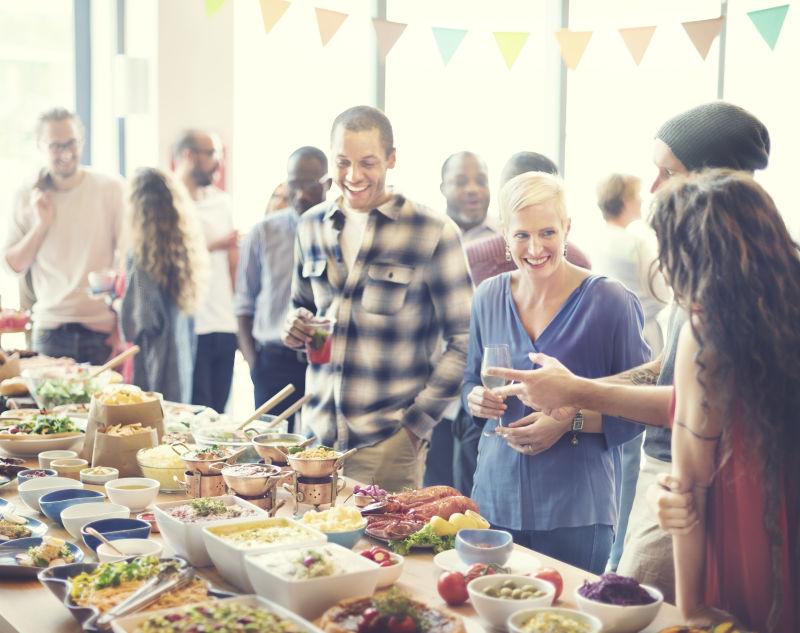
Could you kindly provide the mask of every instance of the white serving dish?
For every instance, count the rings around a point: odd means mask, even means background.
[[[510,616],[518,611],[538,607],[547,607],[552,604],[555,592],[555,588],[552,584],[542,580],[525,576],[506,574],[495,574],[477,577],[467,585],[471,603],[481,618],[494,628],[503,628]],[[489,587],[501,584],[508,580],[521,584],[530,584],[540,591],[544,592],[544,595],[524,600],[519,600],[504,598],[498,598],[486,595],[483,591]]]
[[[523,575],[531,575],[541,568],[541,560],[531,553],[521,549],[515,548],[506,563],[503,567],[508,570],[509,574],[522,576]],[[470,566],[461,561],[460,557],[455,549],[450,549],[435,555],[433,559],[434,566],[433,571],[436,580],[443,571],[456,571],[466,574]]]
[[[274,602],[308,619],[316,619],[327,609],[346,598],[370,595],[374,592],[379,576],[380,566],[342,546],[332,543],[327,543],[322,545],[286,548],[282,550],[257,554],[247,554],[244,558],[246,572],[256,594]],[[327,552],[340,560],[347,570],[334,575],[300,580],[290,579],[278,573],[276,568],[261,558],[270,555],[289,553],[298,553],[309,549]]]
[[[203,527],[251,521],[269,516],[267,512],[245,500],[233,495],[225,495],[215,498],[222,500],[225,505],[234,505],[251,508],[258,512],[255,517],[233,518],[212,520],[195,523],[187,523],[173,517],[168,513],[169,509],[188,504],[191,499],[155,504],[154,513],[157,525],[164,540],[175,554],[184,558],[192,565],[196,567],[204,567],[212,564],[203,537],[202,531]]]
[[[52,461],[60,459],[78,458],[78,452],[70,450],[52,450],[50,451],[44,451],[38,455],[38,460],[39,466],[43,469],[49,469]]]
[[[81,489],[84,487],[82,483],[74,479],[63,477],[43,477],[28,480],[18,486],[18,493],[20,498],[27,507],[37,512],[41,512],[39,501],[42,496],[47,493],[55,490],[68,489]]]
[[[580,595],[577,587],[574,593],[575,603],[582,612],[595,616],[602,622],[604,633],[633,633],[647,627],[656,617],[663,601],[663,594],[653,586],[641,585],[656,601],[650,604],[625,606],[608,604],[588,599]]]
[[[327,542],[327,535],[296,521],[281,517],[276,517],[237,522],[231,525],[203,526],[202,531],[204,543],[212,562],[223,577],[227,580],[243,590],[251,592],[253,588],[246,572],[244,558],[247,553],[260,553],[282,549],[286,549],[290,546],[310,545],[318,545]],[[282,541],[277,543],[249,546],[233,544],[220,536],[243,529],[274,526],[290,526],[298,527],[306,532],[308,536],[307,540],[289,541]]]
[[[555,613],[572,618],[584,624],[588,629],[587,633],[600,633],[602,630],[602,623],[594,616],[571,609],[552,607],[540,607],[542,608],[525,609],[517,611],[508,618],[506,625],[509,633],[525,633],[522,627],[532,616],[538,613]]]
[[[403,572],[404,566],[404,557],[395,553],[390,553],[391,559],[396,562],[390,566],[379,566],[379,573],[377,587],[380,589],[389,587],[399,580]]]
[[[251,606],[258,606],[293,623],[304,633],[323,633],[321,629],[304,619],[282,607],[256,595],[244,595],[225,599],[215,602],[216,606],[231,603],[241,603]],[[138,630],[141,623],[154,615],[165,615],[171,613],[178,613],[186,609],[186,605],[169,609],[134,614],[112,620],[112,633],[133,633]]]
[[[96,553],[100,563],[109,562],[113,562],[123,560],[131,556],[155,556],[160,557],[163,550],[163,545],[159,542],[154,540],[137,538],[130,538],[128,539],[119,539],[113,541],[113,546],[122,551],[124,555],[120,555],[113,551],[109,545],[102,543],[98,546]]]
[[[116,479],[105,483],[105,490],[110,500],[114,503],[128,507],[133,512],[143,511],[151,504],[155,501],[158,495],[160,485],[157,480],[140,477],[128,477],[126,478]],[[125,489],[120,486],[143,485],[148,487],[139,489]]]
[[[92,503],[79,504],[67,507],[61,514],[62,521],[67,532],[75,539],[81,539],[81,530],[87,523],[101,519],[116,518],[129,518],[130,514],[129,508],[115,503],[97,502],[91,502]]]
[[[103,485],[108,482],[119,478],[119,470],[112,467],[105,467],[112,471],[107,474],[103,475],[92,474],[88,472],[92,468],[85,468],[79,472],[80,479],[83,483],[93,485]]]
[[[9,455],[23,457],[33,457],[44,451],[59,450],[67,450],[80,447],[84,441],[84,434],[82,433],[76,435],[61,437],[41,439],[0,439],[0,448]]]

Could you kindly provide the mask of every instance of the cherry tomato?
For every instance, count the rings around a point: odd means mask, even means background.
[[[551,583],[555,588],[555,593],[553,603],[557,601],[563,590],[563,579],[560,573],[556,570],[552,568],[543,568],[534,574],[534,577]]]
[[[374,560],[373,553],[369,550],[364,550],[360,552],[360,555],[370,560]]]
[[[437,582],[437,589],[440,595],[449,606],[456,606],[462,604],[467,600],[469,596],[466,586],[466,581],[464,575],[459,572],[449,571],[441,574]]]
[[[416,623],[412,617],[408,615],[404,616],[390,616],[388,623],[388,627],[389,633],[417,633],[417,627]]]

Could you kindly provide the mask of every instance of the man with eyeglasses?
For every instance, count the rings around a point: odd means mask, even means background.
[[[232,199],[229,195],[214,185],[214,175],[220,169],[221,143],[217,136],[198,129],[189,129],[181,133],[172,148],[176,175],[183,183],[192,199],[204,233],[209,254],[209,271],[205,299],[195,314],[195,330],[198,337],[193,378],[192,403],[209,407],[217,411],[224,411],[228,400],[232,379],[237,340],[236,336],[237,326],[233,308],[233,296],[239,252],[239,236],[233,225]]]
[[[254,226],[243,242],[242,256],[238,270],[235,309],[238,320],[239,345],[251,371],[256,407],[289,383],[296,387],[294,394],[282,402],[274,412],[278,414],[302,396],[305,388],[306,363],[302,353],[285,347],[281,341],[281,332],[290,301],[295,238],[298,219],[305,211],[324,201],[332,180],[327,176],[328,164],[325,153],[316,147],[304,146],[290,154],[287,167],[288,208],[270,214]]]
[[[29,270],[32,289],[36,298],[32,310],[34,327],[32,341],[34,350],[53,357],[68,356],[78,361],[101,365],[108,359],[117,343],[115,316],[103,300],[89,296],[88,272],[113,269],[122,225],[124,202],[124,188],[122,178],[103,174],[80,164],[84,128],[75,114],[63,108],[55,108],[40,115],[37,122],[36,137],[45,164],[34,183],[26,184],[17,194],[1,248],[3,264],[16,274],[25,275]]]

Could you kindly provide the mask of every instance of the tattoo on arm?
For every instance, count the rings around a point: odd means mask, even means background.
[[[685,429],[694,437],[699,440],[706,441],[716,442],[721,438],[721,434],[713,436],[705,435],[698,433],[690,428],[684,423],[680,421],[676,420],[674,424],[681,427]]]
[[[628,379],[633,385],[657,385],[658,373],[649,368],[643,368],[639,369],[634,369],[621,376]]]

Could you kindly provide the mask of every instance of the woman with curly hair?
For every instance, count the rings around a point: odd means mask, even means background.
[[[186,403],[191,402],[195,339],[192,315],[199,304],[202,284],[207,266],[207,255],[199,228],[195,226],[188,196],[170,176],[154,168],[144,168],[137,172],[131,184],[129,211],[126,228],[129,250],[127,260],[126,292],[122,302],[120,322],[126,340],[140,346],[141,351],[134,359],[133,383],[142,388],[162,393],[165,399]]]
[[[800,583],[798,541],[800,462],[796,453],[800,444],[800,327],[800,254],[770,196],[748,174],[726,170],[711,170],[696,176],[671,180],[657,193],[652,222],[658,236],[660,267],[670,282],[677,300],[691,314],[681,333],[676,362],[672,446],[672,474],[693,497],[696,519],[673,532],[677,602],[686,617],[701,623],[725,618],[718,608],[736,616],[746,628],[766,633],[799,631]]]

